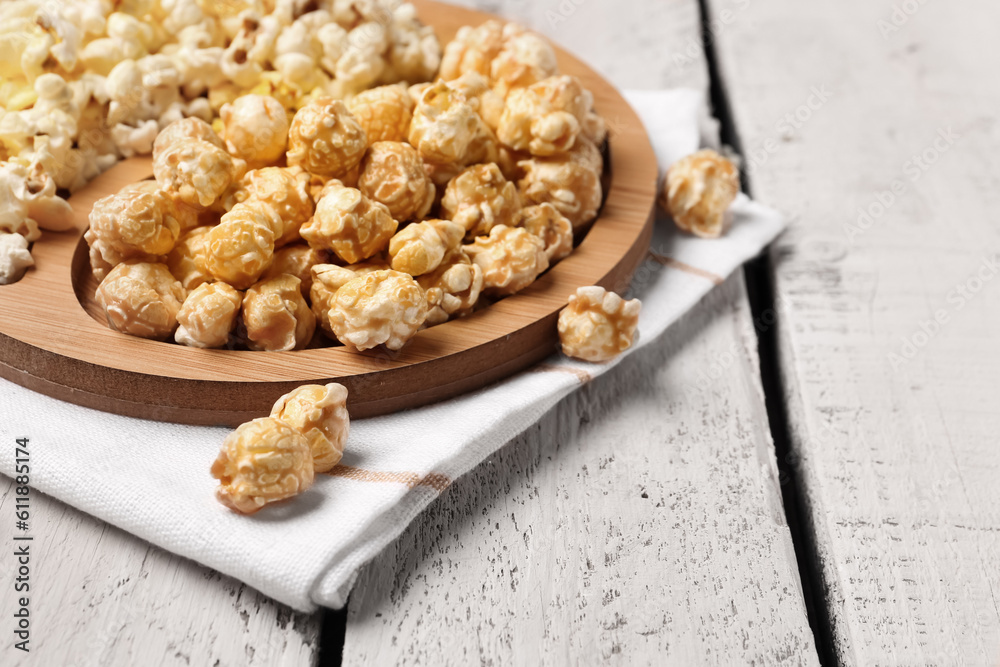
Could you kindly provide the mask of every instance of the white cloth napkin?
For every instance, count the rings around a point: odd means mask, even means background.
[[[0,379],[0,472],[10,477],[14,468],[14,438],[28,436],[31,442],[31,483],[35,488],[160,546],[235,577],[298,610],[343,606],[360,568],[406,527],[445,487],[531,425],[581,383],[616,366],[571,361],[556,354],[542,364],[494,386],[446,402],[393,415],[354,422],[342,465],[331,475],[318,475],[313,488],[293,501],[273,506],[249,518],[231,513],[214,499],[215,480],[207,472],[228,430],[161,423],[112,415],[60,402]],[[647,261],[636,273],[631,292],[643,300],[637,348],[649,343],[732,271],[762,250],[785,226],[780,215],[740,196],[734,206],[734,223],[723,239],[702,240],[676,232],[669,220],[658,219],[651,249],[658,259]],[[698,148],[698,118],[704,100],[698,92],[679,90],[627,94],[648,128],[661,168]]]

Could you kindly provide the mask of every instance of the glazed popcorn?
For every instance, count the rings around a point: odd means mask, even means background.
[[[290,426],[304,435],[309,442],[315,473],[328,472],[340,462],[349,433],[349,416],[346,404],[348,392],[344,386],[336,383],[324,385],[307,385],[301,386],[278,399],[272,409],[270,416]]]
[[[283,274],[276,277],[261,281],[248,289],[243,300],[243,318],[248,339],[248,347],[252,350],[275,351],[289,351],[304,348],[311,341],[316,325],[316,319],[301,292],[301,281],[295,276]]]
[[[592,362],[602,362],[609,361],[629,348],[634,340],[641,304],[638,298],[626,301],[616,294],[598,286],[579,287],[575,294],[570,296],[568,304],[559,314],[558,329],[563,352],[568,356]]]
[[[494,296],[504,296],[516,293],[534,282],[538,275],[547,269],[549,264],[543,241],[524,229],[499,225],[492,228],[489,237],[478,236],[473,244],[464,246],[465,250],[473,261],[482,269],[484,278],[484,292]]]
[[[345,101],[348,109],[365,132],[368,142],[373,145],[377,142],[402,142],[407,140],[414,102],[410,97],[404,85],[387,85],[361,92]]]
[[[443,80],[453,80],[467,72],[471,71],[487,77],[491,76],[491,66],[494,59],[503,47],[504,37],[504,24],[496,20],[489,20],[476,27],[464,26],[459,29],[454,39],[445,47],[438,75]]]
[[[384,270],[369,273],[353,278],[336,291],[328,313],[329,323],[337,339],[350,348],[357,350],[365,350],[384,344],[389,350],[399,350],[423,325],[427,312],[427,301],[422,289],[411,275],[391,270]]]
[[[331,264],[318,264],[311,267],[312,283],[309,293],[311,308],[316,318],[318,326],[330,339],[337,339],[330,324],[328,314],[337,291],[345,284],[359,275],[347,268]]]
[[[186,296],[184,288],[171,274],[166,265],[160,263],[130,262],[116,265],[102,281],[96,291],[96,301],[105,312],[109,326],[116,331],[154,340],[167,340],[177,327],[177,315]]]
[[[294,496],[308,489],[314,481],[314,468],[309,441],[303,434],[280,420],[269,417],[252,420],[240,426],[225,439],[218,457],[211,467],[211,473],[220,483],[215,495],[222,504],[239,513],[252,514],[267,504]]]
[[[182,231],[176,208],[166,194],[142,184],[136,184],[95,202],[89,217],[90,226],[84,237],[91,248],[98,252],[105,262],[113,266],[126,260],[164,256],[173,249]]]
[[[441,202],[441,211],[443,216],[460,224],[467,230],[470,237],[489,234],[492,228],[498,225],[515,226],[521,209],[521,202],[516,186],[506,180],[495,163],[475,165],[465,170],[448,184]]]
[[[335,185],[319,200],[314,217],[300,229],[302,237],[314,248],[331,250],[347,263],[357,263],[369,258],[382,250],[395,232],[398,226],[385,205],[373,201],[354,188]]]
[[[186,290],[192,290],[205,283],[213,281],[213,277],[206,267],[208,234],[214,228],[210,226],[198,226],[184,233],[167,256],[166,263],[170,271]]]
[[[557,65],[555,52],[547,40],[515,23],[509,23],[503,26],[502,35],[502,47],[493,59],[490,66],[490,74],[494,89],[500,96],[506,98],[510,90],[529,86],[557,73]]]
[[[260,278],[265,279],[271,278],[286,274],[294,276],[300,280],[303,295],[308,296],[313,282],[312,273],[312,267],[323,264],[329,259],[326,251],[317,250],[307,245],[301,244],[296,244],[283,247],[275,252],[271,264]]]
[[[244,197],[242,204],[255,207],[258,211],[267,216],[276,237],[275,246],[280,247],[298,240],[301,225],[310,219],[314,211],[314,204],[308,189],[309,175],[298,168],[266,167],[248,172],[241,183],[242,192],[237,197]]]
[[[18,281],[23,276],[27,269],[35,264],[28,250],[28,242],[21,234],[0,232],[0,285],[6,285]]]
[[[162,152],[154,152],[153,169],[156,180],[162,189],[177,194],[182,202],[199,209],[208,208],[234,183],[244,175],[246,167],[245,161],[231,156],[224,150],[209,141],[190,139],[180,140],[164,148]]]
[[[214,130],[210,124],[199,118],[186,118],[171,123],[162,129],[157,135],[152,148],[153,154],[160,154],[167,150],[170,146],[188,139],[197,139],[211,143],[219,148],[225,148],[223,141]]]
[[[734,164],[711,149],[704,149],[679,160],[667,170],[659,202],[671,215],[680,229],[704,238],[715,238],[720,236],[723,230],[726,212],[738,194],[740,186],[738,172]]]
[[[544,204],[526,207],[520,211],[519,225],[542,240],[545,246],[545,251],[550,266],[569,255],[573,250],[573,226],[552,204]]]
[[[424,325],[432,326],[471,312],[479,298],[484,285],[483,272],[480,266],[471,262],[467,253],[461,247],[449,253],[435,271],[419,276],[417,281],[425,291],[428,303],[428,311]]]
[[[271,226],[270,216],[251,205],[239,204],[223,216],[219,224],[208,232],[206,242],[205,267],[216,280],[226,282],[237,289],[246,289],[255,283],[269,265],[273,257],[276,236]]]
[[[597,147],[582,137],[576,141],[572,150],[564,155],[547,158],[533,158],[519,162],[526,175],[517,183],[525,205],[550,203],[573,224],[574,229],[579,229],[592,221],[597,215],[603,199],[601,177],[603,160]]]
[[[419,155],[415,149],[408,144],[399,142],[376,142],[371,145],[362,160],[357,188],[367,197],[386,206],[394,219],[403,222],[425,217],[434,203],[436,188],[427,175]]]
[[[442,81],[428,87],[422,92],[414,110],[408,137],[409,143],[417,149],[424,161],[438,165],[466,165],[481,162],[495,161],[498,149],[495,136],[464,95]]]
[[[442,263],[446,254],[459,248],[466,231],[462,225],[452,221],[434,219],[408,225],[392,237],[389,243],[389,253],[391,269],[417,276],[433,271]]]
[[[219,112],[224,125],[223,137],[226,150],[231,154],[246,161],[249,168],[254,169],[276,162],[285,153],[289,128],[289,122],[284,108],[274,97],[250,94],[237,98],[233,103],[224,105]]]
[[[473,107],[491,130],[496,132],[505,107],[504,98],[491,88],[489,78],[471,70],[456,78],[447,82],[448,88],[462,94]],[[425,86],[430,84],[419,84]]]
[[[197,348],[215,348],[224,346],[229,340],[230,333],[234,327],[241,308],[243,294],[225,283],[202,283],[188,295],[177,315],[178,327],[174,336],[177,343]]]
[[[520,88],[510,92],[497,129],[498,139],[509,148],[520,151],[527,151],[536,156],[550,156],[566,152],[572,148],[581,131],[593,104],[592,95],[582,87],[574,76],[554,76],[524,88]]]
[[[341,101],[330,98],[319,98],[306,105],[295,114],[289,132],[287,157],[289,166],[300,166],[309,173],[328,178],[335,178],[346,173],[360,162],[367,147],[366,133]]]

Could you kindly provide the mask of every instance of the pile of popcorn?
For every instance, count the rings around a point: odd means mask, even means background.
[[[27,244],[40,238],[40,228],[59,232],[71,226],[71,210],[60,194],[72,193],[122,158],[150,153],[157,134],[173,121],[189,117],[215,122],[222,107],[248,92],[268,94],[290,112],[321,96],[344,98],[380,84],[425,82],[433,78],[441,63],[441,49],[432,29],[419,23],[413,5],[394,0],[18,0],[0,3],[0,285],[16,281],[32,263]]]
[[[94,274],[100,281],[96,296],[112,328],[129,334],[200,347],[245,346],[252,350],[287,351],[314,345],[316,330],[352,350],[401,349],[420,329],[460,317],[531,285],[543,271],[572,252],[574,235],[594,220],[601,204],[603,123],[593,110],[593,99],[576,78],[557,73],[554,53],[546,41],[516,25],[490,21],[476,28],[463,28],[445,51],[435,83],[379,85],[342,100],[314,95],[288,119],[282,103],[270,95],[246,94],[220,107],[220,132],[198,117],[174,121],[158,135],[152,149],[155,180],[133,184],[93,205],[87,237]],[[635,322],[612,311],[603,315],[605,326],[587,329],[595,335],[615,337],[615,344],[595,346],[613,356],[630,344]],[[590,299],[587,308],[602,310],[607,299]]]

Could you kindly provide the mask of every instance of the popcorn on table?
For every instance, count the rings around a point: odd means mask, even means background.
[[[726,212],[738,194],[740,185],[738,170],[732,162],[710,149],[704,149],[679,160],[670,167],[665,176],[659,202],[671,215],[679,228],[704,238],[715,238],[721,235],[724,227]]]
[[[629,348],[634,340],[641,304],[638,299],[624,300],[618,295],[599,286],[579,287],[575,294],[570,296],[568,304],[560,313],[558,321],[559,337],[563,352],[568,356],[591,362],[602,362],[609,361]]]

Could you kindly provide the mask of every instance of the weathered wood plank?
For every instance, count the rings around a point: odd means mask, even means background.
[[[758,377],[755,342],[741,275],[734,277],[697,307],[662,339],[560,404],[537,425],[452,486],[409,529],[363,572],[349,605],[344,664],[586,664],[817,664],[798,581],[795,558],[784,515]],[[626,10],[596,3],[510,2],[473,4],[529,23],[587,59],[623,86],[688,85],[706,89],[706,65],[699,49],[692,65],[675,58],[698,34],[698,10],[695,1],[650,2]],[[577,7],[565,22],[549,25],[545,12]],[[708,374],[714,363],[720,371],[712,381]]]
[[[298,667],[315,664],[321,616],[298,613],[232,579],[167,552],[38,492],[31,492],[30,592],[31,635],[28,655],[13,649],[10,634],[17,597],[5,589],[0,615],[6,620],[2,664],[31,666],[58,665],[88,666],[93,665],[275,665]],[[15,544],[14,537],[14,486],[9,478],[0,476],[0,514],[6,524],[0,534],[4,587],[12,586],[11,569]]]
[[[1000,242],[997,150],[1000,144],[996,114],[1000,99],[995,70],[1000,50],[994,34],[1000,6],[986,0],[951,3],[845,1],[825,4],[779,1],[711,0],[716,19],[729,18],[716,41],[737,124],[751,165],[754,196],[786,210],[795,222],[772,254],[778,298],[785,306],[780,328],[780,362],[789,403],[789,419],[833,622],[834,649],[844,665],[900,664],[997,665],[1000,661],[1000,457],[996,435],[1000,427],[999,360],[995,338],[1000,325],[1000,280],[995,280]]]

